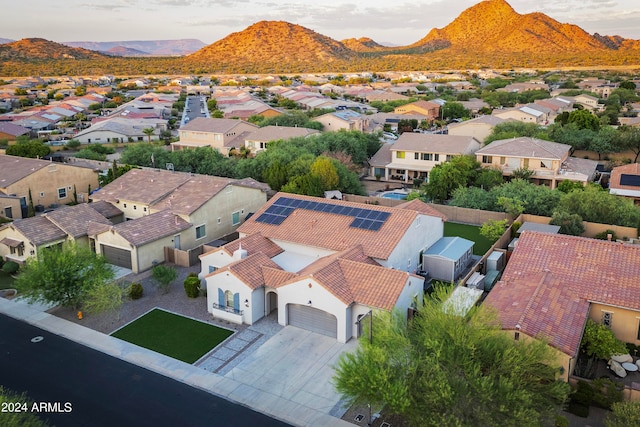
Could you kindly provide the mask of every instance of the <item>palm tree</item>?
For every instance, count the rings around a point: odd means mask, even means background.
[[[142,131],[148,138],[148,142],[151,143],[151,137],[154,133],[154,128],[153,128],[149,127],[151,128],[146,128]]]

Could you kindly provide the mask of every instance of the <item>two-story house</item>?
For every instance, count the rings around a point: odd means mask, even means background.
[[[636,205],[640,205],[640,163],[634,163],[613,168],[611,175],[609,187],[610,194],[618,195],[632,199]]]
[[[494,141],[476,152],[477,160],[485,167],[492,167],[500,169],[505,177],[511,177],[515,170],[529,170],[533,172],[531,179],[535,182],[555,188],[560,181],[567,180],[580,182],[584,184],[593,180],[596,172],[597,162],[591,160],[574,158],[569,156],[570,146],[568,145],[527,137],[516,138]]]
[[[98,178],[98,170],[83,164],[72,164],[56,163],[49,161],[14,156],[0,155],[0,196],[0,215],[10,219],[23,218],[27,216],[29,204],[32,204],[35,210],[42,210],[59,205],[87,201],[89,192],[99,187]]]
[[[183,251],[189,251],[233,232],[251,213],[255,212],[266,202],[268,186],[249,178],[238,180],[219,177],[153,169],[133,169],[92,195],[93,201],[107,201],[122,211],[126,221],[109,227],[95,227],[90,236],[95,251],[104,255],[111,263],[125,267],[137,272],[151,268],[154,264],[165,260],[165,247]]]
[[[386,181],[397,181],[406,182],[416,178],[428,180],[429,172],[437,165],[450,159],[454,156],[472,154],[481,147],[480,141],[471,136],[458,136],[442,134],[427,134],[404,132],[395,143],[383,146],[370,161],[372,175]]]
[[[323,131],[338,131],[340,130],[365,132],[369,126],[369,121],[368,116],[355,112],[356,111],[346,109],[329,113],[317,117],[313,120],[319,122],[323,125]]]
[[[316,130],[300,127],[276,126],[271,125],[260,128],[246,136],[244,145],[253,153],[263,151],[267,148],[267,144],[272,141],[285,140],[298,137],[306,137],[320,132]]]
[[[440,111],[441,105],[437,103],[423,100],[420,100],[415,102],[403,105],[395,108],[394,111],[395,114],[417,114],[425,117],[427,120],[432,121],[438,119],[440,115]]]
[[[180,150],[189,148],[206,147],[211,147],[217,150],[223,155],[227,155],[232,148],[238,148],[245,145],[245,138],[252,132],[258,129],[258,126],[252,124],[241,120],[198,117],[190,121],[179,129],[179,141],[171,144],[172,151]]]

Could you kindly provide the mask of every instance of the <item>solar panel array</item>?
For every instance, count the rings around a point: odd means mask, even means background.
[[[635,186],[636,186],[640,187],[640,176],[638,175],[625,174],[621,174],[620,183],[620,185]]]
[[[353,217],[354,218],[350,226],[356,228],[375,231],[379,230],[391,214],[390,213],[381,211],[363,208],[357,208],[328,203],[297,199],[285,197],[281,197],[276,201],[255,220],[267,224],[279,225],[296,209],[302,209]]]

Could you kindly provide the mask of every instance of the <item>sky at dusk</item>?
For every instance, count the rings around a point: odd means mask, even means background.
[[[353,2],[349,0],[286,0],[279,2],[271,0],[113,0],[100,2],[93,0],[14,0],[3,2],[0,38],[16,40],[37,37],[57,42],[80,41],[105,41],[198,39],[207,44],[217,41],[234,32],[238,32],[261,20],[284,21],[300,25],[337,40],[367,37],[384,44],[407,45],[423,37],[433,28],[442,28],[455,19],[463,10],[476,4],[479,0],[434,0],[394,2],[379,0]],[[512,0],[508,3],[520,14],[541,12],[560,22],[578,25],[590,34],[617,35],[627,38],[640,39],[640,2],[635,0],[539,0]]]

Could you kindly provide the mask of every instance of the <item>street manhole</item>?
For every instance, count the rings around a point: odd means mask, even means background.
[[[44,338],[41,336],[36,336],[31,339],[32,344],[33,343],[38,343],[42,341],[43,341]]]

